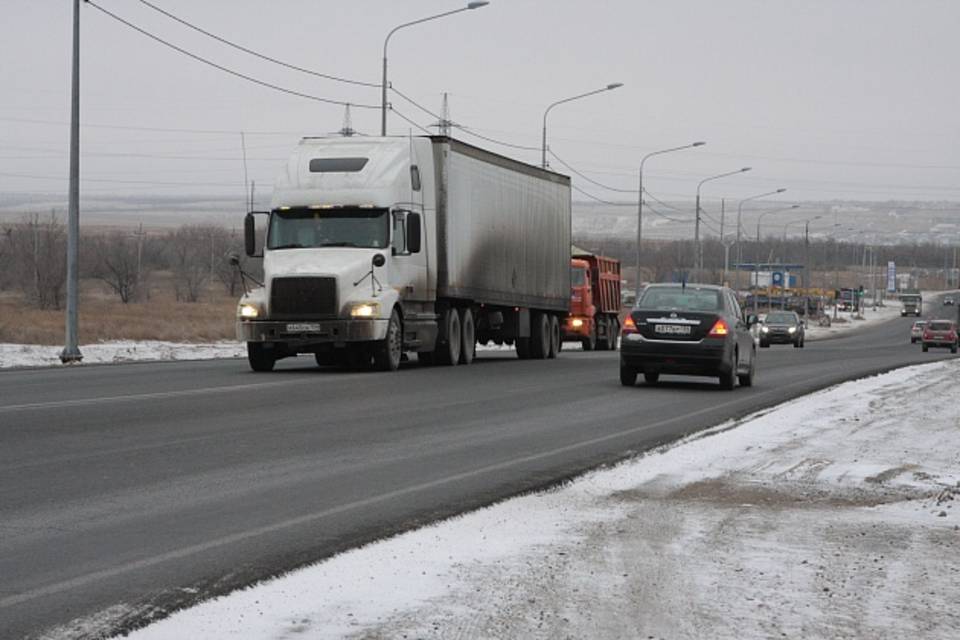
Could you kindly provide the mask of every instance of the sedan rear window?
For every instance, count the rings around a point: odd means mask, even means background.
[[[948,321],[931,321],[927,326],[930,330],[935,331],[946,331],[952,329],[952,322]]]
[[[650,287],[643,294],[637,305],[637,309],[669,309],[689,311],[717,311],[722,309],[722,304],[720,293],[713,289],[699,289],[688,287],[684,288]]]

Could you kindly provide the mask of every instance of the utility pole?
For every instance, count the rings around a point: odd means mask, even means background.
[[[63,363],[79,362],[83,358],[78,346],[78,336],[79,242],[79,104],[79,76],[80,0],[74,0],[71,105],[70,156],[68,205],[67,280],[67,300],[65,336],[65,345],[59,357]]]

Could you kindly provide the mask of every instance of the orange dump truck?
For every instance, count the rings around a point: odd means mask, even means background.
[[[619,331],[619,314],[621,306],[621,273],[619,261],[612,258],[577,252],[571,259],[571,294],[570,311],[563,328],[563,341],[579,341],[585,350],[616,350]]]

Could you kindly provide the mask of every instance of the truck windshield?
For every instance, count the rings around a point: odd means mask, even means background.
[[[270,220],[267,242],[267,248],[272,250],[294,248],[341,247],[385,248],[389,246],[389,231],[387,209],[347,207],[316,209],[301,208],[273,211]]]
[[[571,286],[576,287],[581,287],[585,285],[586,281],[586,274],[585,269],[577,267],[571,268]]]

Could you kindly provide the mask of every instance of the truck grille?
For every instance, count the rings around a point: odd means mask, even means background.
[[[337,292],[336,277],[284,277],[272,279],[270,316],[277,319],[309,319],[325,317],[335,317],[337,313]]]

